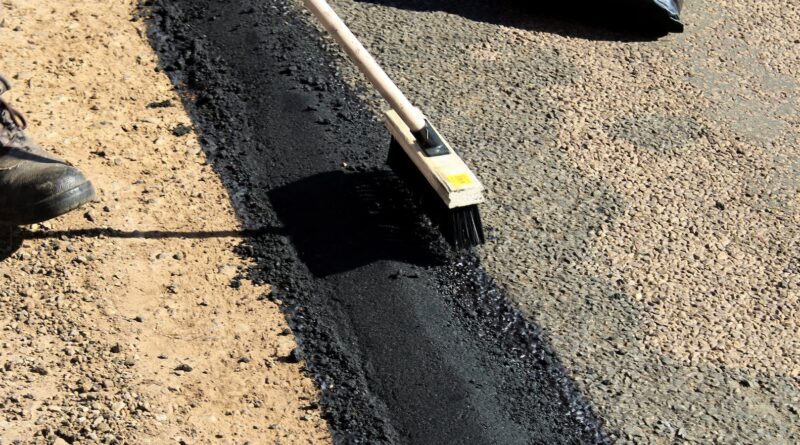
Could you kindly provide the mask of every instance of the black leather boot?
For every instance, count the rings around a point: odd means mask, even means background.
[[[27,125],[23,116],[0,98],[0,224],[21,225],[41,222],[61,215],[79,207],[94,198],[95,192],[91,183],[79,170],[39,147],[23,132]],[[0,75],[0,96],[11,87],[8,81]]]

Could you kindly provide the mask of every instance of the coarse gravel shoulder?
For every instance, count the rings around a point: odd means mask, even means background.
[[[207,161],[189,117],[167,76],[156,70],[159,62],[145,35],[145,23],[137,18],[137,1],[57,0],[3,0],[0,5],[0,72],[14,84],[2,97],[28,117],[28,134],[48,149],[74,163],[93,181],[99,197],[85,208],[43,224],[16,228],[0,227],[0,444],[137,444],[329,444],[331,438],[318,406],[319,393],[300,362],[288,359],[297,345],[279,306],[261,297],[272,291],[269,283],[254,283],[242,276],[253,262],[239,252],[246,239],[268,229],[244,230],[235,215],[229,194]]]
[[[451,140],[490,190],[482,212],[491,240],[478,251],[484,266],[543,332],[619,443],[800,443],[800,119],[800,6],[796,1],[689,1],[684,4],[685,33],[654,37],[637,34],[561,11],[554,15],[531,9],[524,1],[333,0],[333,5],[387,70]],[[367,90],[362,77],[342,59],[341,68],[352,87]],[[364,102],[383,106],[373,94],[364,92]]]

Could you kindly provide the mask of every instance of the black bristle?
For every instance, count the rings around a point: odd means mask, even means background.
[[[427,180],[408,156],[400,144],[392,137],[387,163],[406,184],[413,193],[418,196],[422,208],[428,215],[431,220],[439,229],[447,241],[457,249],[467,249],[485,243],[485,238],[478,206],[474,205],[450,209],[430,185]]]

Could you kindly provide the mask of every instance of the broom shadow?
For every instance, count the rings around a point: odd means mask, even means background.
[[[428,266],[442,263],[445,259],[431,247],[434,236],[431,230],[420,229],[426,223],[416,212],[410,211],[409,198],[400,191],[402,183],[393,173],[386,171],[348,173],[339,170],[314,175],[270,191],[268,196],[275,211],[300,257],[314,275],[320,277],[352,270],[382,260],[400,261],[419,266]]]

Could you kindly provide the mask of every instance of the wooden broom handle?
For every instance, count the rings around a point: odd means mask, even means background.
[[[422,113],[415,107],[410,102],[349,29],[325,0],[304,0],[305,5],[317,18],[331,35],[350,57],[360,70],[403,120],[412,132],[421,130],[426,127],[426,122]]]

